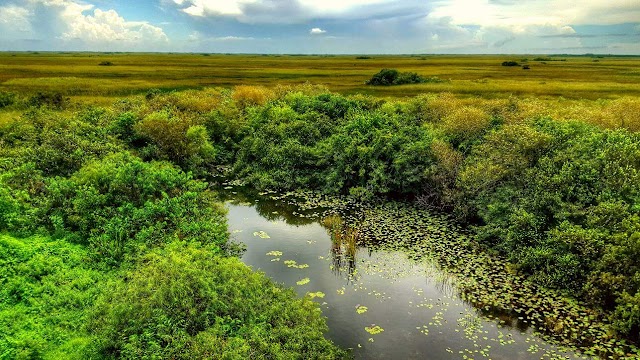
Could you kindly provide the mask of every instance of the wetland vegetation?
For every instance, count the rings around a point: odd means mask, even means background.
[[[640,100],[632,85],[635,58],[565,58],[538,74],[539,64],[530,61],[531,71],[502,67],[498,57],[373,58],[362,61],[349,57],[245,57],[249,61],[236,74],[256,74],[257,86],[235,82],[217,84],[238,86],[169,91],[176,88],[205,86],[221,79],[211,76],[203,83],[177,78],[167,82],[124,62],[146,55],[94,54],[0,55],[0,230],[0,328],[0,358],[177,358],[212,357],[341,358],[349,354],[322,335],[328,329],[320,311],[325,293],[316,290],[304,297],[241,264],[242,245],[230,240],[225,208],[216,196],[218,179],[264,191],[284,206],[294,206],[296,213],[273,209],[273,217],[299,224],[319,220],[332,236],[337,268],[353,268],[360,250],[400,252],[412,260],[426,260],[455,279],[456,296],[478,308],[483,318],[529,328],[552,343],[570,346],[586,356],[639,357],[640,296]],[[358,87],[392,60],[398,69],[450,80],[367,91],[386,98],[361,93]],[[352,85],[328,77],[327,86],[296,83],[305,69],[336,73],[332,66],[348,73],[356,61]],[[170,58],[197,66],[202,62],[236,64],[236,56],[149,55],[147,64],[160,66]],[[54,81],[46,74],[58,71],[60,55],[85,64],[72,69],[94,75],[82,83],[62,77]],[[278,86],[259,76],[268,61],[288,67],[289,80]],[[287,268],[306,272],[306,262],[282,257],[288,250],[272,248],[260,255],[289,261]],[[470,67],[516,73],[489,80],[470,76]],[[557,72],[577,80],[565,87],[544,76]],[[515,86],[521,76],[537,77],[533,88]],[[367,324],[368,334],[386,336],[383,324]],[[305,275],[287,286],[311,286],[315,278]],[[272,240],[266,229],[254,229],[256,239]],[[455,65],[425,68],[417,64],[445,61]],[[370,303],[357,306],[357,315],[371,314]],[[124,71],[146,78],[123,81]],[[587,72],[594,74],[589,80],[576,81]],[[483,348],[467,356],[486,356]],[[191,70],[176,63],[175,72]]]

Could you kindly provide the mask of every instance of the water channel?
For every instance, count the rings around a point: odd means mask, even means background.
[[[428,260],[422,260],[408,252],[358,243],[355,247],[343,238],[338,242],[330,226],[317,219],[310,219],[273,200],[238,198],[231,200],[227,199],[229,229],[234,241],[244,244],[243,262],[287,287],[293,287],[299,296],[307,296],[319,303],[329,328],[326,336],[342,347],[352,349],[355,359],[528,359],[581,358],[576,353],[550,344],[533,334],[531,329],[484,314],[460,297],[455,280]]]

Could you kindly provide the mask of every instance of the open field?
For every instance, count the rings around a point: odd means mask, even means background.
[[[624,96],[640,96],[640,57],[627,57],[510,55],[453,55],[373,56],[362,58],[355,56],[231,55],[201,54],[50,53],[0,53],[0,91],[31,93],[42,91],[60,92],[74,98],[98,101],[105,97],[118,97],[144,92],[151,88],[170,89],[200,88],[209,86],[264,85],[312,83],[325,85],[332,91],[347,94],[361,93],[385,97],[404,97],[429,92],[449,92],[459,96],[477,96],[485,98],[501,98],[513,95],[528,97],[562,97],[574,99],[612,99]],[[392,87],[375,87],[364,85],[365,81],[382,68],[395,68],[401,71],[411,71],[427,77],[438,77],[446,82]],[[523,70],[521,66],[505,67],[500,64],[508,59],[531,66],[529,70]],[[111,62],[113,66],[99,66],[103,62]],[[543,57],[547,61],[534,61]]]

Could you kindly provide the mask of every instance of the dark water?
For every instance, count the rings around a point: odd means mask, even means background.
[[[260,270],[275,281],[294,288],[300,296],[312,296],[320,304],[329,327],[328,337],[340,346],[353,349],[354,357],[361,359],[525,359],[574,358],[579,356],[545,343],[527,331],[500,325],[499,321],[485,318],[475,308],[459,299],[453,281],[429,263],[412,261],[401,251],[371,251],[365,247],[359,246],[353,258],[336,251],[327,229],[316,222],[287,213],[282,209],[266,207],[260,203],[260,213],[254,204],[235,204],[227,202],[229,226],[233,239],[246,245],[242,260],[256,270]]]

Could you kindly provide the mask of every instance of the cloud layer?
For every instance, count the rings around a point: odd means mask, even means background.
[[[594,0],[578,3],[567,0],[329,0],[322,1],[310,0],[150,0],[132,5],[126,0],[4,0],[0,6],[0,50],[79,50],[257,52],[280,53],[580,53],[591,52],[628,54],[640,52],[640,2],[625,0]]]

